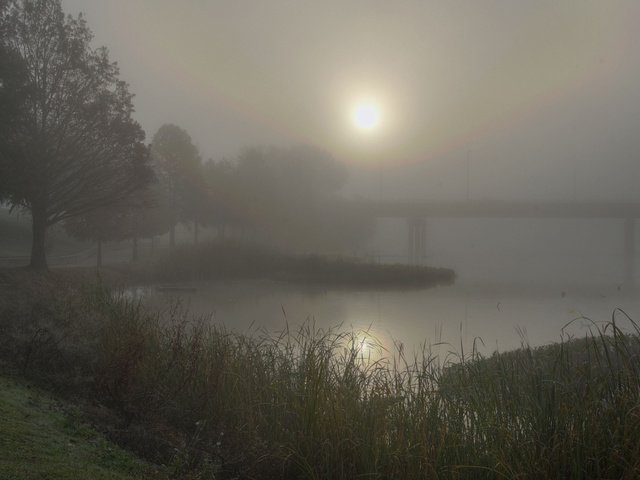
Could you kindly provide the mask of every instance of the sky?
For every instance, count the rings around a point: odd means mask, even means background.
[[[640,200],[640,56],[637,51],[640,40],[640,3],[634,0],[526,1],[496,0],[439,1],[339,0],[62,0],[68,14],[82,12],[95,35],[94,46],[107,46],[135,96],[136,116],[150,138],[163,123],[175,123],[188,131],[206,159],[234,158],[244,147],[308,143],[325,149],[348,165],[351,171],[350,194],[370,197],[465,199],[467,187],[473,199]],[[353,126],[352,108],[363,99],[374,100],[380,111],[380,125],[368,132]]]

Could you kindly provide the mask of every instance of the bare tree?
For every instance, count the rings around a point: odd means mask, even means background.
[[[2,94],[7,98],[15,98],[20,93],[24,95],[18,110],[0,131],[0,171],[5,178],[0,184],[0,196],[6,198],[15,207],[30,209],[33,220],[33,237],[30,267],[46,269],[45,240],[47,228],[57,222],[95,210],[129,195],[149,182],[152,177],[143,129],[132,119],[133,107],[127,84],[120,79],[117,65],[110,61],[106,48],[92,49],[90,45],[92,35],[81,15],[77,18],[65,17],[59,0],[22,0],[9,3],[0,16],[1,50],[19,61],[25,76],[23,84],[13,87],[11,82],[2,88],[15,88]]]

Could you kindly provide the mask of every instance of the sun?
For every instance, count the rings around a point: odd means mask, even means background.
[[[380,110],[377,104],[372,101],[363,101],[355,105],[352,111],[352,121],[357,128],[364,131],[370,131],[375,129],[380,124]]]

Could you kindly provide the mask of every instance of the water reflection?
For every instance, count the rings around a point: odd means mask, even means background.
[[[129,290],[128,295],[142,299],[147,305],[167,313],[177,300],[193,314],[210,314],[210,320],[238,333],[254,333],[259,330],[274,333],[281,332],[286,328],[295,329],[306,322],[313,322],[319,329],[337,328],[355,333],[361,354],[377,358],[381,355],[388,356],[399,348],[410,354],[425,348],[441,356],[469,353],[475,348],[484,354],[516,348],[525,343],[535,346],[559,341],[564,326],[578,317],[585,316],[597,322],[609,321],[615,308],[621,308],[632,315],[640,310],[640,302],[636,296],[613,288],[564,292],[551,288],[490,287],[465,284],[426,290],[384,291],[331,290],[299,286],[269,281],[221,282],[190,284],[179,290],[139,287]],[[567,335],[584,336],[593,325],[589,320],[572,321],[565,331]]]

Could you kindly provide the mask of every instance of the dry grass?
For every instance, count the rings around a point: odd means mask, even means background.
[[[608,325],[579,340],[566,338],[556,345],[535,349],[528,348],[484,358],[475,352],[442,362],[426,348],[412,357],[399,348],[376,362],[363,357],[358,332],[318,329],[309,323],[297,330],[272,334],[238,335],[211,324],[207,318],[192,318],[177,306],[168,319],[161,319],[144,308],[99,286],[81,289],[38,286],[40,293],[12,299],[2,307],[2,357],[27,375],[102,402],[119,413],[119,439],[151,459],[171,463],[175,475],[198,472],[205,478],[275,478],[344,479],[363,478],[635,478],[640,476],[640,338],[635,324],[618,312]],[[636,332],[624,335],[617,323],[624,319]]]

